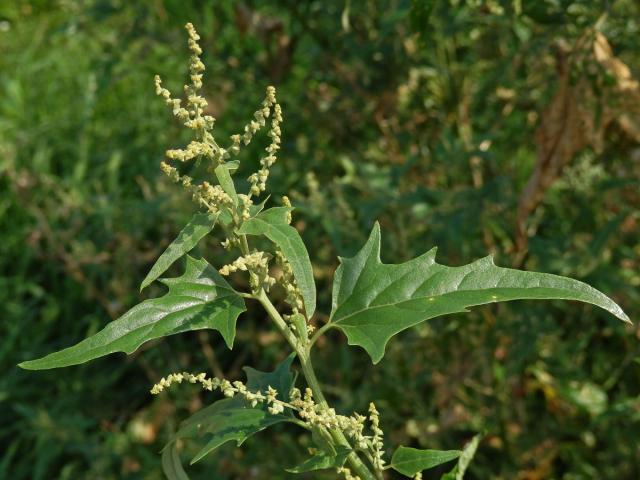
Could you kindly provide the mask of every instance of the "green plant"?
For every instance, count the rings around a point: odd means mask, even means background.
[[[380,480],[390,468],[408,477],[421,478],[421,471],[459,458],[446,479],[461,479],[480,439],[476,437],[462,450],[440,451],[398,447],[388,462],[385,458],[384,436],[375,404],[371,403],[367,414],[340,415],[328,405],[312,364],[311,352],[318,339],[331,328],[344,332],[349,344],[362,347],[376,364],[383,358],[388,341],[399,332],[436,316],[467,311],[467,307],[517,299],[556,299],[575,300],[599,306],[624,321],[630,321],[618,305],[603,294],[582,282],[554,275],[500,268],[488,257],[462,267],[448,267],[435,263],[435,249],[402,264],[383,264],[380,259],[381,240],[379,227],[376,223],[364,247],[352,258],[343,258],[334,278],[331,313],[324,325],[315,328],[316,292],[311,263],[306,247],[296,229],[291,226],[292,205],[287,197],[282,197],[282,206],[266,208],[268,197],[258,204],[254,200],[266,192],[266,183],[280,147],[282,113],[273,87],[269,87],[264,101],[242,133],[232,136],[229,148],[220,147],[212,133],[215,119],[206,113],[207,102],[201,95],[203,68],[199,38],[192,25],[188,23],[191,81],[185,88],[187,104],[173,97],[156,76],[156,90],[186,127],[193,131],[194,139],[183,149],[168,150],[167,158],[180,162],[206,163],[207,172],[217,180],[217,184],[196,180],[164,161],[160,168],[174,181],[181,184],[205,212],[197,213],[161,256],[141,284],[142,289],[159,279],[169,290],[164,296],[144,301],[94,335],[72,347],[19,365],[26,369],[49,369],[79,364],[118,351],[130,353],[149,340],[191,330],[213,329],[219,332],[230,349],[233,345],[237,319],[246,309],[245,300],[257,301],[291,348],[291,353],[271,372],[262,372],[246,367],[247,383],[185,372],[169,374],[150,390],[155,395],[177,382],[199,384],[207,391],[219,391],[225,398],[207,406],[184,422],[165,448],[161,459],[168,478],[187,478],[179,459],[177,445],[186,439],[200,439],[206,442],[191,462],[199,460],[223,444],[234,439],[239,445],[252,435],[277,423],[290,423],[310,432],[313,444],[308,460],[286,470],[297,473],[333,468],[347,479]],[[232,160],[268,122],[270,141],[259,170],[248,178],[246,193],[238,193],[234,176],[240,162]],[[217,226],[225,233],[224,248],[241,256],[217,270],[204,259],[187,254]],[[160,278],[179,258],[186,257],[185,273],[175,278]],[[307,387],[298,388],[291,366],[297,358]],[[279,291],[284,297],[285,309],[277,309],[272,299]],[[231,276],[248,289],[233,288],[225,278]],[[250,246],[249,239],[261,247]]]

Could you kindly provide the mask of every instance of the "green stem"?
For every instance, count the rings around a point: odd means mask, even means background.
[[[330,408],[318,381],[311,361],[309,347],[305,348],[303,347],[293,332],[286,323],[262,289],[255,297],[263,306],[280,331],[296,353],[301,364],[302,370],[308,385],[312,392],[318,404],[325,408]],[[346,458],[354,472],[363,480],[376,480],[381,477],[372,473],[354,451]],[[342,431],[335,429],[329,429],[328,431],[331,437],[336,444],[352,448]]]
[[[273,321],[278,329],[280,331],[299,357],[305,351],[301,348],[300,343],[293,332],[286,323],[275,307],[267,296],[265,291],[262,288],[255,297],[260,302],[267,312],[269,316]]]
[[[319,328],[314,334],[311,338],[309,342],[309,348],[311,348],[322,334],[327,330],[333,327],[333,324],[329,323],[326,323],[326,324]]]
[[[241,244],[241,251],[242,251],[244,255],[248,255],[250,252],[246,235],[242,235],[240,236]]]

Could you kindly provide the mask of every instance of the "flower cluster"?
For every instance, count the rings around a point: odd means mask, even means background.
[[[237,381],[231,382],[225,379],[211,378],[207,378],[205,373],[200,373],[196,375],[186,372],[171,374],[152,387],[151,393],[155,395],[158,394],[175,383],[179,384],[185,381],[193,384],[197,383],[201,384],[202,388],[209,391],[214,391],[219,390],[225,397],[232,398],[238,395],[242,396],[253,408],[260,404],[267,404],[269,413],[276,415],[282,413],[286,407],[292,408],[291,406],[277,398],[278,393],[277,390],[269,386],[266,392],[251,392],[244,383]]]
[[[340,467],[337,469],[337,473],[344,475],[344,479],[347,480],[360,480],[360,477],[356,475],[352,474],[351,470],[349,468],[345,467]]]
[[[268,135],[271,139],[271,143],[266,149],[267,155],[260,160],[261,168],[255,173],[251,175],[248,179],[251,185],[250,194],[258,196],[266,189],[266,184],[269,174],[270,168],[277,161],[276,153],[280,149],[281,135],[280,124],[282,121],[282,111],[280,106],[276,101],[274,87],[268,87],[267,92],[267,96],[263,104],[263,110],[258,110],[255,114],[256,121],[253,121],[245,127],[245,133],[243,137],[244,144],[248,144],[255,132],[265,121],[271,107],[273,107],[273,114],[270,128]]]
[[[371,429],[373,433],[373,436],[370,441],[373,452],[373,462],[375,467],[380,471],[384,466],[385,462],[383,458],[383,432],[379,426],[379,413],[372,401],[369,406],[369,419],[371,423]]]
[[[252,253],[239,257],[233,262],[220,268],[220,274],[226,276],[233,272],[242,271],[248,271],[250,275],[250,284],[252,291],[256,292],[263,288],[267,292],[277,281],[269,275],[269,260],[270,256],[266,253],[262,251],[257,251]]]
[[[370,429],[373,435],[364,434],[367,417],[356,412],[350,416],[338,415],[335,410],[315,401],[311,389],[307,387],[303,393],[300,389],[293,387],[287,400],[279,399],[277,390],[269,386],[265,392],[251,391],[240,381],[231,382],[225,379],[209,378],[204,373],[194,374],[185,372],[171,374],[152,387],[151,393],[155,395],[160,393],[175,383],[179,384],[185,381],[192,384],[199,383],[206,391],[220,391],[224,396],[232,398],[240,394],[253,408],[259,404],[267,404],[269,413],[276,415],[281,413],[286,409],[293,411],[310,431],[315,427],[329,430],[338,429],[353,441],[355,449],[365,452],[369,457],[376,468],[382,469],[385,463],[382,458],[383,452],[383,433],[379,426],[379,415],[375,406],[372,402],[369,407],[369,415]],[[356,479],[347,468],[343,468],[338,471],[345,475],[345,479]]]
[[[174,161],[185,162],[195,159],[209,159],[214,167],[224,162],[231,155],[217,144],[211,132],[215,121],[213,117],[205,114],[204,110],[207,106],[207,100],[200,94],[203,84],[202,80],[205,67],[200,58],[202,50],[198,42],[200,38],[192,24],[188,23],[186,27],[189,37],[188,44],[191,51],[189,70],[191,82],[184,86],[186,102],[184,107],[181,99],[175,98],[169,90],[163,87],[161,79],[157,74],[155,78],[156,93],[164,99],[166,104],[172,108],[173,115],[181,121],[188,128],[194,131],[194,139],[184,149],[171,149],[166,152],[167,158]],[[196,186],[191,177],[179,173],[178,169],[165,162],[161,162],[161,169],[171,180],[182,184],[192,195],[195,202],[213,212],[217,212],[226,207],[231,203],[229,198],[219,186],[212,186],[206,182]]]
[[[268,273],[270,256],[263,252],[251,252],[236,231],[240,224],[250,218],[253,204],[251,197],[260,195],[265,190],[270,168],[275,163],[281,140],[282,109],[277,102],[275,88],[270,86],[260,107],[254,114],[252,120],[244,126],[244,133],[231,136],[231,145],[226,148],[219,146],[212,133],[215,119],[204,113],[208,103],[202,95],[204,65],[201,59],[202,51],[199,43],[200,37],[189,22],[186,27],[189,36],[188,45],[191,52],[189,66],[190,82],[184,86],[185,101],[174,97],[170,91],[164,87],[159,76],[155,77],[156,92],[173,111],[173,115],[194,133],[194,138],[186,147],[168,150],[165,154],[169,160],[176,162],[199,161],[204,159],[210,162],[211,170],[217,173],[216,167],[223,164],[231,157],[239,154],[242,146],[248,145],[256,133],[270,121],[268,135],[271,139],[265,155],[260,161],[260,169],[249,177],[249,191],[245,194],[237,194],[206,181],[198,184],[190,176],[181,174],[178,169],[166,162],[161,162],[161,170],[173,181],[181,184],[192,196],[195,202],[212,213],[228,212],[233,224],[224,226],[227,236],[223,243],[225,249],[239,248],[244,255],[220,270],[223,276],[235,271],[249,271],[251,289],[256,292],[262,288],[267,291],[276,282]],[[299,301],[289,268],[283,282],[288,298],[296,308],[301,309],[301,300]],[[291,206],[286,198],[285,205]]]
[[[191,54],[189,68],[191,82],[183,87],[186,97],[186,109],[182,105],[182,100],[173,97],[170,91],[162,86],[162,79],[157,74],[155,78],[156,94],[164,98],[166,104],[172,108],[173,114],[188,128],[194,130],[197,141],[191,142],[186,150],[170,150],[167,154],[169,158],[185,161],[200,155],[208,156],[213,159],[220,159],[228,156],[225,150],[218,147],[210,133],[215,122],[214,118],[203,113],[208,103],[200,94],[203,84],[202,80],[205,67],[200,58],[202,50],[198,43],[200,38],[192,24],[188,23],[186,27],[189,37],[188,43]]]

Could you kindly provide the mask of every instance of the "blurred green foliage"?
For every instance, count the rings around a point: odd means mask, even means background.
[[[270,370],[284,351],[255,310],[240,321],[237,346],[231,353],[215,335],[191,333],[143,347],[128,359],[118,354],[80,367],[38,373],[19,371],[16,363],[77,342],[138,301],[137,286],[150,265],[187,220],[192,204],[157,171],[165,149],[181,144],[181,131],[154,93],[153,75],[158,72],[176,92],[187,71],[183,24],[192,20],[203,37],[206,90],[221,137],[235,133],[250,115],[268,84],[276,85],[284,110],[282,161],[273,169],[272,190],[291,194],[298,207],[295,219],[315,262],[321,311],[330,310],[330,281],[339,255],[350,255],[361,245],[375,218],[386,230],[383,261],[400,262],[437,245],[441,262],[455,266],[493,252],[497,264],[507,266],[516,261],[515,223],[518,199],[536,163],[536,128],[558,85],[557,56],[595,26],[607,37],[617,55],[639,78],[640,5],[633,0],[606,1],[442,0],[246,1],[7,0],[0,3],[0,415],[0,479],[161,479],[158,452],[178,421],[211,399],[189,388],[152,399],[147,388],[170,371],[209,369],[237,379],[244,364]],[[383,426],[394,444],[429,448],[458,449],[477,431],[487,432],[468,475],[480,479],[591,479],[640,477],[640,333],[587,306],[522,302],[476,309],[471,316],[449,316],[405,333],[391,343],[385,360],[374,369],[364,351],[348,349],[337,333],[320,345],[317,364],[328,391],[344,411],[363,410],[371,399],[380,406]],[[617,125],[610,126],[601,150],[582,149],[548,190],[528,221],[532,229],[523,267],[581,278],[616,299],[637,324],[640,295],[640,146]],[[303,458],[306,439],[275,429],[237,449],[230,446],[189,470],[195,478],[289,478],[280,468]],[[225,253],[212,243],[205,253],[213,259]]]

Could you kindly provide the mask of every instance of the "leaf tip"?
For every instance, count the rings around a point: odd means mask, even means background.
[[[597,305],[603,308],[609,312],[617,318],[627,324],[633,325],[633,323],[628,316],[618,304],[611,299],[607,298],[611,304],[609,306]]]
[[[223,339],[226,345],[229,350],[233,350],[233,348],[235,337],[235,332],[236,331],[232,332],[228,335],[222,334]]]
[[[43,366],[42,358],[39,359],[23,361],[17,365],[20,369],[32,371],[41,370],[45,370],[50,369],[58,367],[49,363],[47,366],[46,362]]]
[[[372,229],[365,248],[370,247],[373,252],[377,254],[378,261],[380,261],[381,241],[381,231],[379,222],[376,220]]]
[[[425,257],[429,259],[434,262],[435,262],[436,257],[437,255],[438,247],[436,246],[434,246],[423,255]]]
[[[375,220],[370,236],[370,238],[374,238],[379,240],[381,235],[381,227],[379,221]]]
[[[386,348],[386,342],[379,351],[372,351],[366,350],[367,352],[370,356],[372,360],[372,365],[376,365],[381,361],[384,356]]]

